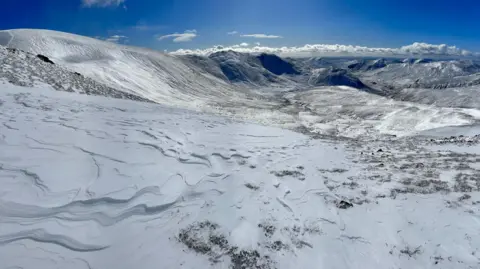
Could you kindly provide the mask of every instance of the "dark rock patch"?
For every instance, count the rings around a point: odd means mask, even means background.
[[[347,209],[353,207],[353,204],[347,201],[343,200],[342,200],[338,202],[337,201],[336,205],[338,208],[343,209]]]
[[[11,53],[16,53],[18,50],[14,48],[7,48],[7,51]]]
[[[50,64],[55,64],[54,62],[49,59],[49,58],[43,55],[39,54],[38,53],[37,58],[38,58],[43,61]]]

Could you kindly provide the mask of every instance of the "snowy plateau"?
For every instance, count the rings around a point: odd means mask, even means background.
[[[480,268],[480,63],[473,59],[403,58],[284,58],[269,54],[248,54],[231,51],[216,52],[209,55],[171,55],[147,49],[119,45],[81,36],[45,30],[0,30],[0,268],[46,269],[167,268],[297,269],[304,268],[349,269]]]

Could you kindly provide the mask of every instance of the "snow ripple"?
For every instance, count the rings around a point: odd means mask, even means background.
[[[30,240],[41,243],[55,244],[70,250],[80,252],[89,252],[100,251],[109,247],[107,246],[94,245],[86,244],[82,243],[75,240],[66,236],[61,235],[51,234],[42,229],[36,229],[34,230],[24,231],[16,233],[3,236],[0,236],[0,245],[3,245],[11,243],[22,240]]]

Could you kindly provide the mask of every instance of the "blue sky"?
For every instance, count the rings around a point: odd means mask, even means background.
[[[480,1],[474,0],[467,1],[463,0],[450,1],[436,0],[337,0],[2,0],[2,15],[0,21],[0,29],[37,28],[65,31],[88,36],[106,38],[117,35],[112,40],[157,49],[204,48],[219,44],[226,45],[239,44],[243,42],[251,44],[258,42],[266,46],[297,46],[307,44],[343,44],[373,47],[398,47],[416,42],[455,45],[460,48],[480,52]],[[235,30],[237,34],[226,34]]]

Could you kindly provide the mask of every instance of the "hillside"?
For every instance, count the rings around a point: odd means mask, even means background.
[[[224,98],[235,99],[243,99],[246,95],[229,84],[193,65],[187,65],[175,56],[171,56],[154,50],[132,47],[128,47],[77,35],[45,30],[14,30],[0,32],[0,45],[18,49],[35,54],[41,54],[47,56],[55,62],[69,69],[110,87],[142,97],[155,102],[182,106],[201,107],[212,101]]]
[[[300,133],[149,103],[56,91],[42,86],[27,88],[0,83],[0,176],[2,183],[0,195],[0,257],[2,268],[143,268],[241,268],[250,269],[331,268],[478,268],[480,241],[477,222],[480,191],[477,167],[479,138],[474,136],[444,139],[419,137],[402,140],[384,140],[368,141],[349,139],[313,138]],[[478,127],[469,131],[478,133]]]

